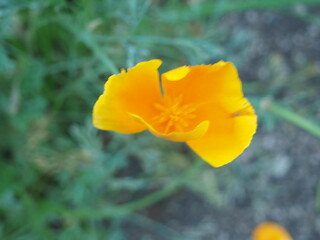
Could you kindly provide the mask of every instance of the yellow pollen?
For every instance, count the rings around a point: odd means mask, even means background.
[[[182,96],[177,97],[165,99],[162,103],[157,103],[154,105],[156,109],[160,110],[160,114],[154,118],[154,122],[158,125],[162,125],[164,128],[164,133],[167,134],[174,131],[181,132],[190,125],[190,120],[194,119],[197,116],[193,113],[196,109],[194,105],[188,104],[182,104]]]

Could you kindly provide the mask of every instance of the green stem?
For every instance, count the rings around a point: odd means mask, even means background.
[[[133,202],[127,204],[122,207],[126,208],[126,209],[131,212],[139,210],[152,205],[169,196],[180,188],[188,181],[189,181],[190,177],[201,170],[204,163],[205,162],[197,160],[195,164],[184,173],[180,176],[171,184],[166,187],[155,192],[143,198]]]
[[[124,215],[131,214],[132,212],[140,210],[150,206],[164,199],[182,187],[190,180],[190,176],[194,175],[199,172],[200,172],[205,163],[204,161],[197,160],[194,165],[185,172],[178,177],[170,184],[165,187],[138,200],[121,205],[111,205],[98,209],[85,208],[72,210],[68,209],[68,210],[64,209],[62,213],[73,217],[80,218],[98,218],[109,217],[113,218],[120,217]]]
[[[79,28],[75,28],[74,24],[67,24],[66,26],[70,32],[71,32],[83,43],[92,51],[95,55],[107,68],[112,74],[117,74],[120,72],[119,71],[114,63],[103,48],[97,42],[95,36],[89,31]]]
[[[224,9],[226,13],[237,11],[242,11],[256,9],[264,9],[262,10],[269,9],[276,9],[285,8],[291,5],[297,4],[301,3],[301,0],[280,0],[282,1],[276,0],[263,1],[257,0],[248,0],[244,1],[235,1],[237,2],[232,1],[226,2],[225,7],[225,9]],[[303,0],[303,4],[307,5],[318,4],[320,0]]]
[[[84,34],[83,34],[81,38],[80,38],[85,45],[92,50],[92,51],[101,61],[110,71],[113,74],[118,74],[119,72],[117,68],[105,51],[103,51],[101,47],[97,44],[92,36],[88,33]]]
[[[310,121],[299,115],[285,108],[284,108],[277,104],[273,102],[266,102],[265,105],[265,109],[270,112],[277,116],[282,118],[308,132],[318,138],[320,138],[320,127]]]

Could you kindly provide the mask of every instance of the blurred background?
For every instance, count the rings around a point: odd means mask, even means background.
[[[0,0],[0,239],[9,240],[97,240],[248,240],[255,226],[264,221],[275,221],[287,228],[295,240],[316,240],[320,239],[320,48],[320,0],[314,0],[127,0]],[[93,128],[91,121],[92,106],[103,91],[103,84],[109,76],[118,72],[120,68],[128,68],[139,62],[159,57],[163,62],[161,73],[182,65],[208,64],[223,60],[234,62],[243,81],[245,94],[255,106],[259,119],[259,128],[249,148],[235,161],[217,170],[205,163],[182,143],[175,143],[156,138],[147,132],[131,135],[99,131]]]

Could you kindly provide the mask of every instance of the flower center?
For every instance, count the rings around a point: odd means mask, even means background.
[[[173,98],[169,98],[165,99],[162,103],[157,103],[154,105],[159,111],[160,109],[160,114],[153,118],[154,122],[162,127],[165,134],[176,131],[177,132],[184,132],[190,125],[190,120],[194,119],[197,116],[193,113],[196,109],[194,105],[188,104],[182,104],[182,96],[180,96]]]

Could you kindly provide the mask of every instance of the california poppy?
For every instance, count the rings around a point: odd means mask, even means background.
[[[251,105],[243,95],[241,82],[236,69],[232,63],[221,61],[212,65],[184,66],[174,69],[161,75],[160,83],[158,69],[161,64],[161,60],[143,61],[127,71],[122,70],[120,74],[112,75],[105,84],[104,91],[95,104],[93,111],[93,123],[95,128],[129,134],[143,131],[147,129],[153,134],[158,137],[177,142],[184,142],[201,157],[215,168],[230,162],[243,152],[250,143],[257,126],[257,117]]]
[[[290,235],[287,231],[286,229],[285,229],[281,226],[273,222],[264,222],[257,226],[252,235],[252,239],[255,240],[292,240],[291,236]]]

